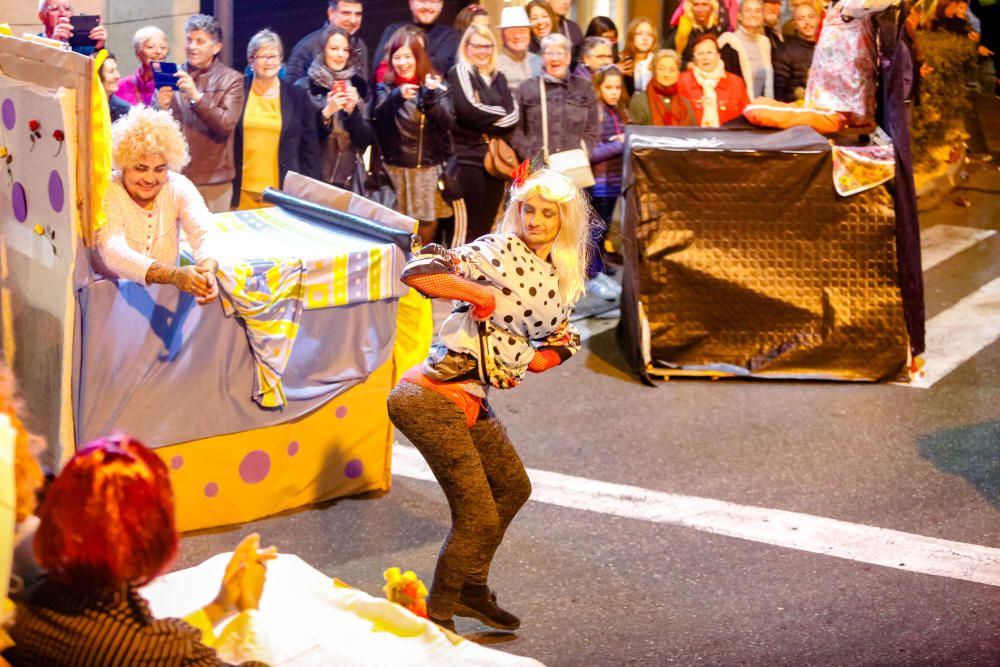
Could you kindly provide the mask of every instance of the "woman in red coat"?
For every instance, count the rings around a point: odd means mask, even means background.
[[[690,101],[695,113],[697,125],[704,127],[717,127],[740,116],[743,110],[749,103],[745,83],[741,77],[725,71],[721,57],[716,36],[712,34],[705,34],[698,38],[693,47],[693,67],[682,73],[678,82],[678,94]]]

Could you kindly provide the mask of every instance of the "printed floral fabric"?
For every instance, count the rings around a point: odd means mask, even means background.
[[[876,83],[876,48],[874,26],[868,18],[846,19],[842,16],[843,7],[838,5],[827,12],[813,57],[807,83],[804,106],[816,109],[837,111],[846,115],[849,125],[860,126],[873,124],[875,115]]]
[[[847,197],[875,187],[892,179],[895,173],[895,162],[893,146],[891,144],[886,146],[848,147],[833,146],[833,170],[834,184],[838,194]]]

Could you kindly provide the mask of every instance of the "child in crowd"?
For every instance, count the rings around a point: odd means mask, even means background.
[[[637,17],[630,22],[627,28],[625,44],[621,56],[621,71],[624,75],[624,83],[630,96],[637,90],[645,90],[653,76],[652,69],[653,57],[659,47],[659,40],[657,32],[651,21],[643,17]]]
[[[600,132],[600,141],[592,150],[590,156],[595,183],[590,192],[592,206],[604,223],[591,227],[591,251],[587,274],[589,280],[603,274],[613,275],[614,271],[604,263],[604,243],[611,225],[612,216],[621,191],[625,126],[628,121],[624,103],[624,75],[618,67],[610,65],[598,69],[593,76],[593,83],[598,101]]]

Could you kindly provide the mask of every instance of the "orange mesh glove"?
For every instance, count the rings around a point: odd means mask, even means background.
[[[536,350],[528,366],[528,370],[532,372],[539,373],[559,365],[562,360],[559,354],[553,349],[545,349],[541,350]]]
[[[438,273],[431,274],[416,274],[402,277],[403,282],[429,297],[435,297],[446,298],[468,302],[473,306],[473,316],[480,320],[485,320],[494,312],[496,305],[495,298],[492,288],[467,280],[454,274]]]

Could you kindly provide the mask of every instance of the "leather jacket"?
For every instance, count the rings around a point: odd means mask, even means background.
[[[438,165],[447,159],[451,151],[450,133],[454,125],[454,111],[450,91],[443,87],[431,91],[423,87],[417,97],[411,100],[404,100],[400,87],[381,83],[377,85],[374,122],[377,139],[386,164],[407,168]]]
[[[220,184],[233,181],[235,177],[234,145],[233,140],[234,130],[242,112],[244,101],[244,76],[216,60],[205,69],[192,69],[187,63],[181,67],[190,74],[203,97],[195,104],[190,104],[183,95],[175,93],[171,105],[170,112],[179,123],[189,146],[191,160],[182,173],[196,185]]]

